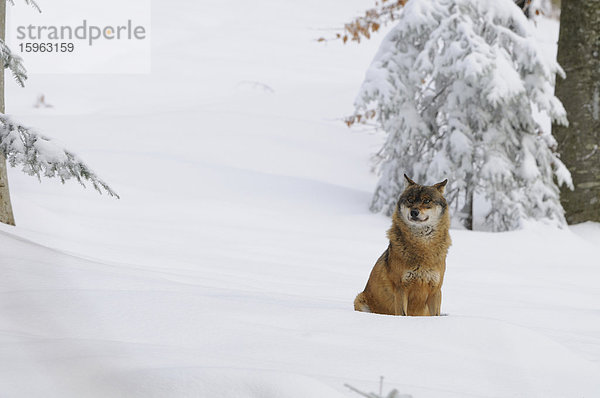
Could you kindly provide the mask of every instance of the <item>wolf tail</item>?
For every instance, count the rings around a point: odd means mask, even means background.
[[[364,292],[360,292],[356,297],[354,301],[354,307],[355,311],[367,312],[371,312],[371,311],[367,303],[367,300],[364,294]]]

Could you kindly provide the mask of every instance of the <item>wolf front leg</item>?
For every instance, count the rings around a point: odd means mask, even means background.
[[[441,313],[441,300],[442,298],[441,289],[438,289],[428,297],[427,301],[427,305],[429,309],[429,314],[433,316],[439,316]]]
[[[394,302],[394,315],[401,315],[405,316],[408,315],[408,295],[405,290],[401,288],[397,288],[395,293]]]

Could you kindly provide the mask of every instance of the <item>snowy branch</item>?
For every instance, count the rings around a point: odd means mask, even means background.
[[[36,2],[37,1],[31,0],[24,0],[26,4],[31,6],[41,13],[42,12],[41,9]],[[15,6],[14,0],[5,0],[11,3],[11,5]]]
[[[11,166],[22,165],[22,170],[28,175],[51,178],[58,177],[63,183],[70,178],[74,178],[85,187],[84,180],[90,182],[99,193],[106,192],[109,196],[120,197],[82,161],[75,155],[48,138],[40,135],[28,128],[16,123],[5,115],[0,114],[0,152],[4,155]]]
[[[24,83],[27,78],[27,72],[22,62],[22,58],[17,55],[13,54],[9,47],[3,42],[5,41],[0,40],[0,56],[4,64],[4,69],[8,69],[12,72],[13,76],[17,82],[21,87],[24,87]]]

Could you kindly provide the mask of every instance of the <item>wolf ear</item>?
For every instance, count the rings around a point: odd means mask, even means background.
[[[442,194],[444,193],[445,187],[448,181],[447,179],[442,182],[438,183],[432,186],[435,188]]]
[[[414,181],[409,178],[405,173],[404,176],[409,186],[413,185],[417,185]]]

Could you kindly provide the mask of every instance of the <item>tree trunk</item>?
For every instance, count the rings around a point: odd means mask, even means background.
[[[464,227],[468,230],[473,230],[473,208],[474,192],[468,188],[465,194],[465,203],[461,211],[463,214],[463,220],[462,222]],[[469,177],[468,181],[472,180]]]
[[[515,0],[515,2],[524,12],[527,17],[527,18],[531,18],[531,0]]]
[[[558,150],[564,163],[571,172],[575,188],[573,192],[566,188],[561,188],[561,201],[565,210],[568,223],[574,224],[586,221],[600,221],[600,46],[600,0],[562,0],[558,50],[558,61],[565,70],[567,76],[565,80],[558,79],[556,86],[556,94],[565,106],[570,124],[569,127],[553,125],[553,132],[558,142]]]
[[[11,225],[15,225],[14,217],[11,203],[8,182],[6,158],[0,154],[0,222]],[[0,0],[0,38],[3,42],[5,39],[6,2],[6,0]],[[4,67],[0,66],[1,69],[0,74],[0,113],[5,113],[4,88]]]

